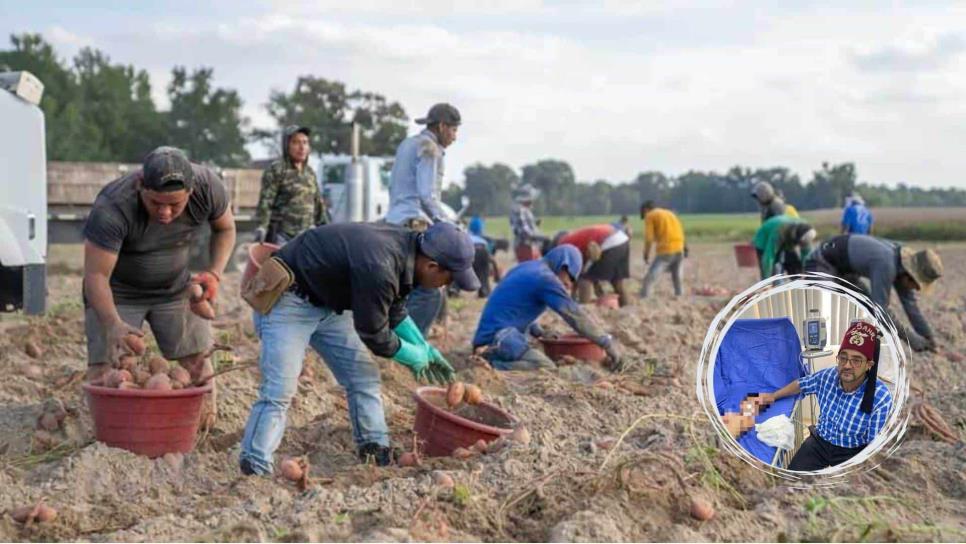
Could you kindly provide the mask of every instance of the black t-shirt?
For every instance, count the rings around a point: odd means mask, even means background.
[[[195,185],[185,209],[172,223],[164,225],[151,220],[142,202],[137,187],[143,173],[139,170],[111,182],[100,191],[84,227],[84,239],[104,249],[118,254],[118,261],[110,279],[111,288],[116,302],[152,302],[168,299],[186,289],[190,274],[188,268],[191,247],[197,234],[204,224],[222,216],[228,208],[228,198],[222,180],[209,168],[194,164]]]

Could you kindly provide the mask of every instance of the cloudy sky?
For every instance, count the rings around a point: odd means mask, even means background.
[[[326,77],[400,101],[412,117],[420,116],[433,102],[448,101],[460,107],[464,120],[459,140],[448,153],[448,171],[455,182],[469,163],[502,161],[516,167],[543,157],[569,160],[580,179],[628,180],[644,169],[679,174],[689,169],[724,170],[735,164],[757,167],[785,165],[807,178],[823,162],[855,161],[862,181],[966,187],[966,6],[937,2],[907,3],[774,1],[756,3],[707,1],[444,1],[196,1],[141,2],[0,0],[0,33],[42,32],[66,58],[86,44],[104,49],[113,59],[149,70],[160,104],[172,65],[214,66],[217,85],[239,89],[253,125],[270,125],[263,106],[272,89],[289,90],[301,73]]]

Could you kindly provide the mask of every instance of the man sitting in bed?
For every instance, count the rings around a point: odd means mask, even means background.
[[[858,320],[846,331],[838,354],[836,367],[824,369],[798,379],[773,393],[764,393],[749,399],[765,407],[776,400],[801,393],[816,395],[820,411],[818,423],[792,459],[788,470],[813,471],[840,464],[855,456],[871,442],[884,426],[892,406],[892,398],[888,389],[877,377],[879,350],[879,337],[875,325]]]

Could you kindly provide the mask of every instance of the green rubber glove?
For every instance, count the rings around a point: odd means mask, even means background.
[[[435,378],[437,385],[445,385],[453,382],[455,377],[455,371],[451,365],[434,346],[429,345],[429,352],[430,357],[429,366],[429,371],[431,375],[431,380]]]
[[[404,320],[397,325],[393,330],[401,339],[417,346],[421,346],[427,348],[430,346],[423,336],[420,330],[411,317],[407,316]]]
[[[429,350],[408,342],[404,340],[400,340],[400,347],[392,357],[393,360],[409,368],[416,380],[421,381],[426,380],[426,371],[428,370],[430,362],[430,355]]]

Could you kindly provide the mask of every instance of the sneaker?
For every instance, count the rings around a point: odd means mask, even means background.
[[[241,471],[243,475],[250,476],[258,474],[249,459],[244,458],[239,461],[239,466]]]
[[[398,459],[400,453],[398,449],[386,446],[382,446],[377,443],[371,442],[364,444],[358,448],[358,456],[363,463],[368,463],[372,462],[377,466],[381,467],[388,466],[395,463]]]

